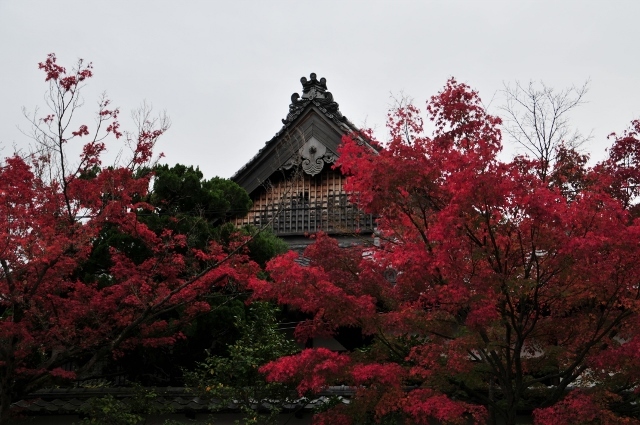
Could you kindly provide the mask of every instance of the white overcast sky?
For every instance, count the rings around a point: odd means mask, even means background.
[[[144,99],[170,115],[173,126],[159,144],[167,162],[200,166],[207,178],[215,176],[230,177],[258,151],[280,128],[293,92],[301,92],[300,78],[314,72],[325,79],[342,112],[356,125],[374,127],[383,140],[385,119],[391,95],[407,94],[420,106],[452,76],[477,90],[492,112],[498,114],[503,82],[540,80],[558,89],[591,80],[588,102],[573,113],[572,122],[583,133],[594,132],[588,149],[601,158],[607,144],[607,133],[624,130],[632,119],[640,118],[640,0],[526,1],[410,1],[344,0],[340,1],[146,0],[0,0],[0,145],[4,146],[0,156],[8,156],[15,148],[22,149],[31,142],[17,128],[29,129],[21,110],[42,106],[46,83],[36,64],[55,51],[61,64],[71,66],[79,57],[93,62],[95,74],[84,94],[87,110],[91,110],[103,90],[124,113],[136,108]]]

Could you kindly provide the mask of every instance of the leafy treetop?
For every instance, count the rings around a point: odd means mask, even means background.
[[[100,101],[94,127],[75,123],[82,86],[93,74],[93,67],[81,61],[70,71],[58,64],[54,54],[40,65],[50,86],[46,98],[50,111],[45,117],[33,117],[34,153],[25,157],[15,155],[0,162],[0,425],[8,423],[11,402],[25,394],[58,380],[91,376],[97,361],[109,355],[117,356],[134,347],[168,345],[181,338],[180,325],[211,307],[202,297],[215,289],[227,286],[244,287],[249,277],[260,271],[258,265],[248,257],[246,248],[252,237],[248,234],[230,233],[223,244],[211,238],[204,244],[191,245],[186,235],[170,227],[156,226],[142,218],[158,213],[158,209],[146,200],[152,174],[140,172],[154,165],[153,149],[157,140],[168,127],[168,121],[151,119],[147,110],[140,112],[137,133],[129,133],[120,129],[117,110],[105,97]],[[130,157],[111,167],[102,167],[102,156],[108,143],[123,141],[130,147]],[[226,217],[229,211],[248,205],[236,189],[233,202],[221,209],[214,196],[205,208],[222,211],[220,217]],[[70,142],[85,141],[79,158],[75,163],[67,154]],[[91,270],[87,265],[94,260],[96,248],[103,248],[103,261]],[[105,241],[110,235],[120,235],[120,242]],[[178,317],[168,314],[177,309],[182,313]],[[73,362],[77,366],[72,372],[67,366]]]
[[[501,119],[485,113],[477,93],[452,79],[427,104],[427,112],[436,130],[425,136],[419,109],[409,104],[392,111],[389,116],[390,142],[375,153],[350,137],[344,137],[338,165],[348,177],[346,187],[360,208],[378,216],[379,246],[341,249],[335,241],[322,234],[303,254],[311,261],[309,267],[299,266],[293,253],[269,261],[267,269],[274,282],[252,279],[256,298],[274,300],[310,316],[295,329],[299,339],[332,334],[340,327],[358,327],[373,338],[373,343],[353,353],[336,353],[317,348],[277,360],[261,368],[269,380],[296,383],[300,394],[315,394],[331,384],[349,384],[357,390],[351,404],[340,404],[315,418],[317,423],[363,423],[409,419],[425,425],[433,420],[450,424],[495,422],[499,418],[514,425],[518,410],[533,411],[536,423],[639,423],[636,390],[640,381],[640,272],[640,222],[636,219],[639,127],[637,120],[622,137],[614,136],[609,158],[589,169],[584,155],[561,143],[550,172],[541,174],[539,160],[522,156],[506,163],[497,158],[501,148]]]

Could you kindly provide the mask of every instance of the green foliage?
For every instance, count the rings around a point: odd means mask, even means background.
[[[197,391],[201,397],[210,399],[213,408],[221,410],[235,404],[244,415],[244,424],[272,423],[284,404],[290,401],[293,387],[279,383],[267,383],[258,368],[271,360],[296,352],[298,347],[277,330],[276,308],[267,303],[255,303],[250,308],[246,318],[235,316],[235,325],[241,334],[236,343],[229,346],[226,355],[211,355],[204,362],[200,363],[195,371],[186,373],[187,383]],[[261,415],[258,409],[264,409],[267,414]]]
[[[199,215],[209,222],[215,222],[245,215],[249,210],[252,204],[250,199],[245,190],[235,183],[229,180],[217,177],[204,181],[202,172],[198,169],[178,164],[171,168],[167,165],[157,166],[154,171],[155,175],[151,203],[165,213],[176,214]]]
[[[238,231],[243,236],[251,236],[252,238],[248,245],[249,255],[253,261],[255,261],[263,267],[265,266],[267,261],[278,255],[288,251],[288,245],[281,239],[274,234],[271,229],[266,228],[259,231],[254,226],[246,225],[239,229],[232,223],[227,223],[211,230],[211,237],[226,246],[232,239],[237,237]]]
[[[125,401],[116,399],[113,395],[108,395],[103,397],[90,400],[89,406],[84,413],[86,416],[80,424],[89,425],[144,425],[149,423],[146,418],[149,415],[156,415],[170,413],[171,409],[167,407],[161,407],[156,402],[158,394],[153,391],[144,389],[140,387],[134,387],[133,396]],[[173,421],[165,421],[162,425],[173,425]]]
[[[109,424],[116,425],[135,425],[143,423],[144,419],[142,415],[131,412],[131,409],[123,402],[114,398],[111,394],[107,396],[90,401],[90,406],[87,412],[88,416],[82,420],[82,424],[101,425],[105,425]]]
[[[256,235],[248,245],[250,252],[251,258],[263,267],[266,265],[266,262],[278,255],[287,252],[289,249],[288,245],[281,239],[275,235],[273,233],[270,229],[266,229]],[[252,226],[248,226],[242,229],[250,234],[255,234],[256,230]]]
[[[154,213],[141,214],[141,220],[157,231],[168,229],[178,233],[187,235],[189,247],[204,248],[215,237],[216,229],[230,219],[246,215],[252,204],[251,200],[245,190],[235,183],[229,180],[217,177],[205,181],[199,168],[178,164],[172,167],[165,165],[157,166],[153,169],[154,175],[152,192],[147,201],[155,207]]]

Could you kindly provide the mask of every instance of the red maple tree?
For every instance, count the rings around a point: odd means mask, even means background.
[[[246,239],[232,237],[228,247],[211,242],[207,249],[193,250],[187,246],[186,237],[167,230],[154,232],[138,218],[140,214],[154,214],[153,208],[144,201],[152,175],[137,172],[152,161],[154,144],[167,127],[143,114],[136,135],[119,130],[118,112],[105,97],[100,101],[94,127],[73,124],[72,117],[79,112],[81,87],[93,74],[92,66],[81,61],[69,72],[57,63],[55,55],[49,55],[46,61],[40,64],[50,85],[47,98],[51,113],[42,118],[34,117],[34,137],[37,143],[32,154],[6,158],[0,166],[0,424],[8,424],[10,404],[23,395],[60,379],[72,379],[90,375],[98,360],[138,345],[154,346],[173,343],[179,337],[180,321],[167,313],[181,306],[180,320],[186,321],[210,307],[199,296],[215,288],[231,283],[242,285],[259,267],[242,252]],[[109,248],[111,267],[99,276],[88,276],[81,270],[106,230],[128,236],[145,255],[140,256],[123,246]],[[130,157],[122,164],[103,168],[101,157],[108,141],[126,140],[131,150]],[[73,163],[67,152],[72,139],[86,140],[77,161]]]
[[[319,348],[284,357],[261,368],[270,380],[296,382],[300,394],[316,394],[330,385],[344,384],[356,389],[350,404],[338,403],[317,417],[317,423],[361,423],[408,419],[416,423],[466,424],[502,421],[514,425],[518,411],[533,412],[536,423],[638,423],[637,390],[640,377],[640,226],[635,208],[640,176],[638,122],[620,138],[615,135],[609,158],[591,169],[586,166],[587,157],[565,146],[558,146],[557,163],[541,165],[538,160],[519,156],[508,163],[497,159],[502,146],[499,119],[486,113],[476,92],[452,79],[426,106],[434,133],[425,135],[419,109],[409,104],[392,111],[389,116],[390,142],[374,153],[357,136],[345,137],[338,161],[353,199],[364,211],[378,215],[379,246],[343,248],[323,234],[303,252],[310,262],[308,267],[299,266],[293,253],[272,260],[267,267],[273,282],[254,279],[251,285],[257,298],[275,300],[309,315],[295,330],[301,339],[334,334],[340,327],[359,327],[373,342],[351,353],[335,353]],[[540,166],[549,166],[548,173],[539,173]]]

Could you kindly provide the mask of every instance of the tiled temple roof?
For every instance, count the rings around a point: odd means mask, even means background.
[[[136,389],[127,387],[119,387],[115,388],[64,388],[39,390],[19,401],[13,403],[12,407],[16,408],[26,414],[37,415],[60,415],[79,414],[88,410],[92,401],[107,396],[111,396],[125,403],[133,399],[136,395]],[[175,413],[210,413],[216,405],[215,400],[205,399],[194,395],[194,393],[183,387],[153,387],[143,389],[151,391],[157,395],[154,402],[156,410],[169,410]],[[311,409],[324,402],[322,397],[333,396],[350,397],[355,392],[352,388],[343,386],[329,387],[318,399],[309,401],[305,400],[285,406],[288,410]],[[231,411],[235,410],[237,406],[232,404],[222,409]]]
[[[57,389],[45,389],[37,391],[12,405],[24,412],[34,414],[77,414],[87,410],[92,400],[98,399],[107,396],[112,396],[125,403],[135,397],[136,393],[134,388],[61,388]],[[147,388],[158,395],[154,403],[158,405],[154,407],[169,409],[176,412],[209,412],[210,401],[204,400],[187,391],[185,388],[179,387],[154,388]]]

